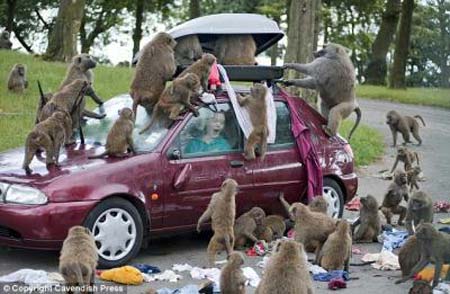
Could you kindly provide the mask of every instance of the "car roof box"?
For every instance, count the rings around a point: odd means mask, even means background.
[[[212,52],[214,42],[220,35],[237,34],[251,34],[255,41],[257,47],[256,54],[261,53],[279,41],[284,35],[276,22],[262,15],[257,14],[239,13],[226,13],[222,14],[214,14],[196,18],[183,23],[175,27],[167,32],[176,39],[191,35],[198,35],[202,47],[205,52]]]

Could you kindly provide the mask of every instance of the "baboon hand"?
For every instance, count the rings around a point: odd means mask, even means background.
[[[200,223],[199,225],[198,223],[196,229],[199,234],[201,231]]]
[[[290,80],[282,80],[279,82],[285,86],[292,86],[294,83]]]
[[[281,67],[284,69],[293,69],[295,65],[292,63],[286,63]]]

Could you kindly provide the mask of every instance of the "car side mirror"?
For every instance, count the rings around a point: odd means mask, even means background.
[[[181,159],[181,151],[177,148],[171,148],[168,153],[168,156],[170,160],[176,160]]]

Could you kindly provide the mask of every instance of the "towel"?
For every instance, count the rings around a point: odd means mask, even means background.
[[[249,114],[245,107],[241,107],[237,101],[236,94],[229,80],[225,69],[222,65],[218,64],[217,66],[221,75],[224,80],[224,84],[235,113],[239,124],[247,140],[253,129]],[[276,110],[272,92],[272,88],[268,88],[267,94],[265,98],[266,99],[267,117],[267,122],[269,133],[267,140],[268,144],[272,144],[275,142],[276,130]]]

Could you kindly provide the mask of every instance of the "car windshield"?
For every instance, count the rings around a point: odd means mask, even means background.
[[[107,135],[113,124],[119,117],[118,111],[125,107],[132,108],[132,99],[127,93],[113,98],[103,103],[104,113],[106,113],[106,117],[100,120],[91,118],[88,118],[83,128],[85,139],[87,143],[104,145],[106,142]],[[147,125],[150,120],[150,116],[146,113],[145,109],[139,106],[137,112],[135,127],[133,133],[133,138],[136,151],[141,152],[148,152],[153,150],[166,135],[169,130],[165,128],[156,128],[149,132],[140,135],[139,132],[143,127]],[[98,107],[93,112],[102,113]]]

